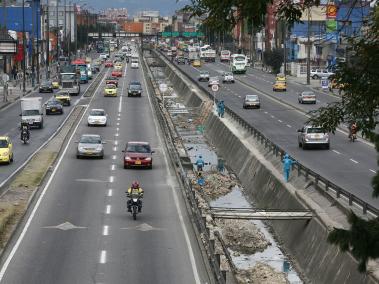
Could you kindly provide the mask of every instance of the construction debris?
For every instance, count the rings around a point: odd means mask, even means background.
[[[277,272],[269,265],[261,262],[257,262],[257,264],[252,268],[244,270],[239,270],[236,276],[238,283],[245,284],[245,283],[254,284],[285,284],[289,283],[286,278],[286,275],[282,272]]]
[[[222,235],[224,240],[228,247],[237,252],[247,254],[253,254],[257,252],[262,252],[272,243],[268,242],[262,232],[258,229],[254,223],[249,220],[240,220],[224,219],[220,219],[215,222],[222,228]]]

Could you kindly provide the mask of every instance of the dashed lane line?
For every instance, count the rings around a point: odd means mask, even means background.
[[[377,172],[375,170],[369,169],[371,172],[376,174]]]
[[[106,205],[106,209],[105,212],[106,214],[110,214],[111,210],[111,205]]]
[[[342,154],[340,152],[336,150],[332,150],[333,152],[339,155]]]
[[[103,236],[108,236],[109,234],[109,226],[105,225],[103,227]]]
[[[359,162],[353,159],[351,159],[349,160],[356,164],[360,163]]]
[[[110,197],[113,195],[113,190],[112,189],[108,189],[108,191],[107,196]]]
[[[106,263],[106,255],[107,255],[105,250],[102,250],[100,253],[100,258],[99,263],[104,264]]]

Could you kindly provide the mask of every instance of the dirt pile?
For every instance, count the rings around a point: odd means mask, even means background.
[[[225,195],[231,192],[235,186],[239,185],[237,181],[233,176],[228,175],[224,175],[218,172],[203,172],[203,176],[205,180],[205,184],[202,189],[202,193],[206,195],[209,199],[213,200]],[[200,187],[196,183],[197,181],[193,179],[193,185],[200,191]]]
[[[254,267],[246,270],[239,270],[236,276],[238,283],[261,284],[285,284],[290,283],[286,279],[285,273],[275,271],[272,267],[267,264],[262,263],[258,262]]]
[[[225,219],[223,220],[217,220],[217,224],[222,228],[222,235],[224,240],[228,247],[237,252],[247,254],[253,254],[257,252],[261,252],[268,247],[272,243],[268,242],[262,232],[255,226],[255,224],[248,220],[237,220]]]

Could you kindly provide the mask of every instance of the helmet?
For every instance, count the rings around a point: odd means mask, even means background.
[[[133,181],[132,186],[132,188],[136,189],[139,188],[139,184],[138,181]]]
[[[202,155],[199,155],[199,159],[202,159]]]
[[[290,155],[286,154],[285,153],[284,158],[289,158],[289,156]]]

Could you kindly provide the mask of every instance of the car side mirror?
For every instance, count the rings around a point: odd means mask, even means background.
[[[150,152],[152,153],[152,154],[156,152],[154,150]]]

